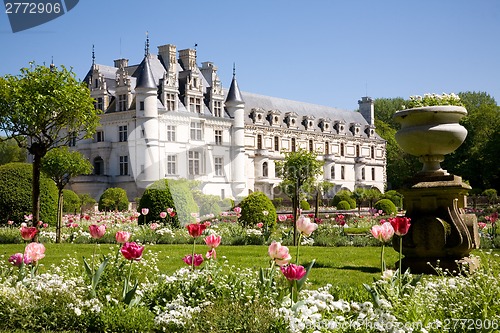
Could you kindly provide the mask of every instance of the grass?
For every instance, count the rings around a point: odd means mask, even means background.
[[[359,287],[363,283],[369,283],[380,276],[380,247],[319,247],[301,246],[300,251],[300,257],[299,264],[306,265],[316,258],[314,268],[309,277],[310,288],[317,288],[328,283],[341,288],[346,287]],[[236,267],[257,269],[269,267],[269,258],[267,252],[267,246],[219,246],[217,250],[218,260],[227,260],[229,264]],[[46,248],[46,257],[40,261],[40,272],[44,272],[52,264],[59,264],[61,260],[70,256],[82,262],[82,257],[88,258],[92,256],[94,244],[59,244],[47,243]],[[147,250],[160,253],[158,267],[162,273],[170,274],[179,268],[187,266],[181,259],[192,251],[192,245],[146,245],[143,257],[148,256]],[[24,244],[3,244],[0,253],[7,257],[17,252],[24,252]],[[118,248],[116,244],[100,244],[96,253],[106,254],[110,253],[115,254]],[[386,249],[386,261],[390,269],[398,259],[397,252],[391,249]],[[196,246],[197,253],[205,253],[207,249],[205,245],[200,244]],[[293,264],[296,259],[296,247],[289,247]]]

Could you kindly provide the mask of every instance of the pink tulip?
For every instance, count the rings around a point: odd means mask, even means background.
[[[234,207],[233,211],[238,214],[242,213],[241,212],[241,207]]]
[[[142,215],[147,215],[149,213],[149,209],[147,208],[142,208],[141,211]]]
[[[43,223],[43,228],[48,228],[49,224],[48,226],[48,223]]]
[[[37,224],[37,226],[42,226],[43,225],[43,221],[38,221]]]
[[[30,243],[26,246],[24,256],[29,258],[30,259],[34,262],[36,262],[41,259],[44,258],[45,254],[44,255],[45,249],[44,245],[40,243],[33,242],[31,243]]]
[[[167,213],[168,212],[161,212],[160,214],[160,218],[164,219],[165,217],[166,219]]]
[[[307,272],[303,266],[292,264],[289,265],[281,267],[281,270],[284,275],[289,281],[298,280],[302,279],[306,274]]]
[[[482,222],[478,222],[478,225],[479,229],[484,229],[487,225],[486,223]]]
[[[35,227],[21,227],[20,232],[23,239],[23,240],[30,241],[35,237],[38,232],[38,229]]]
[[[117,231],[115,235],[116,241],[117,243],[122,244],[127,243],[130,238],[131,235],[130,232],[124,231]]]
[[[387,242],[393,237],[394,233],[394,229],[391,224],[392,223],[386,222],[384,224],[380,225],[375,225],[371,228],[371,232],[373,236],[377,239],[382,242]]]
[[[176,213],[175,211],[172,211],[168,214],[172,217],[175,217]]]
[[[287,246],[282,246],[280,242],[273,241],[269,246],[268,251],[269,256],[275,261],[277,265],[282,266],[286,265],[291,259],[291,255],[289,254],[289,250]]]
[[[389,219],[389,220],[394,230],[394,233],[399,236],[403,236],[407,234],[411,225],[410,223],[411,219],[406,217],[396,217]]]
[[[216,248],[220,245],[221,241],[221,236],[217,236],[213,234],[210,235],[204,238],[204,240],[207,246],[208,246],[212,249]]]
[[[257,228],[262,228],[264,224],[261,222],[260,222],[256,224]]]
[[[150,229],[152,230],[156,230],[160,225],[157,223],[153,223],[150,225]]]
[[[169,213],[169,214],[173,212],[175,210],[172,208],[167,208],[167,213]]]
[[[203,262],[204,260],[202,255],[200,254],[195,254],[194,257],[194,266],[196,267],[200,266]],[[188,265],[192,265],[193,263],[192,255],[186,255],[182,260]]]
[[[216,257],[216,252],[215,248],[210,249],[212,250],[207,251],[206,256],[207,259],[214,259],[215,261]]]
[[[24,215],[25,221],[31,221],[33,217],[33,215],[31,214],[27,215]]]
[[[135,260],[137,261],[141,260],[144,247],[139,245],[135,242],[128,242],[123,245],[120,250],[123,256],[128,260]]]
[[[287,217],[287,215],[278,215],[278,219],[281,223],[282,222],[286,221]]]
[[[89,226],[89,229],[91,237],[95,239],[99,239],[103,237],[106,231],[106,227],[104,224],[100,225],[93,224]]]
[[[319,226],[315,223],[311,223],[310,218],[303,217],[305,216],[300,216],[297,220],[296,224],[297,228],[302,234],[306,236],[310,236],[318,227]]]
[[[8,220],[8,225],[13,225],[14,223],[14,221],[10,220]]]

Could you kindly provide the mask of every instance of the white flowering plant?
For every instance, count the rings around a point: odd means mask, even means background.
[[[448,94],[446,93],[441,94],[431,93],[433,94],[428,93],[423,96],[418,95],[410,96],[409,98],[402,107],[403,110],[413,108],[431,106],[444,106],[448,105],[455,106],[464,106],[459,96],[453,93]]]

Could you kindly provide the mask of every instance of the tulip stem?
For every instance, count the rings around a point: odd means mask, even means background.
[[[401,282],[402,266],[402,236],[399,236],[400,243],[399,254],[399,277],[398,275],[399,281],[399,286],[400,292],[401,294],[402,280]]]
[[[195,248],[196,238],[194,238],[193,243],[193,247],[191,261],[191,266],[193,273],[194,271],[194,266],[195,256],[194,258],[195,254]]]
[[[382,274],[384,273],[385,269],[384,252],[385,245],[386,244],[382,243],[381,254],[381,270]]]
[[[297,246],[296,264],[297,266],[299,263],[299,250],[301,242],[302,234],[301,232],[299,235]]]

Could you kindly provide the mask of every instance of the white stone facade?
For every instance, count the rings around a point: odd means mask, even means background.
[[[240,92],[234,76],[229,90],[223,89],[214,64],[206,61],[198,68],[196,61],[196,51],[192,49],[177,51],[174,45],[161,45],[157,56],[150,54],[148,45],[142,64],[129,66],[126,59],[115,60],[115,67],[93,64],[85,79],[96,102],[96,107],[104,111],[94,139],[77,141],[75,148],[84,154],[94,165],[94,175],[75,177],[70,187],[78,193],[88,193],[97,199],[107,187],[120,187],[126,190],[131,201],[140,196],[147,186],[161,178],[177,179],[182,178],[200,180],[204,193],[227,197],[238,198],[246,195],[251,191],[263,191],[271,197],[277,195],[276,186],[280,181],[275,175],[275,162],[284,158],[282,152],[303,149],[316,151],[325,162],[323,179],[336,184],[331,194],[343,188],[353,190],[357,187],[375,187],[383,192],[385,183],[385,142],[374,132],[373,101],[365,96],[359,102],[360,112],[345,111],[323,106]]]

